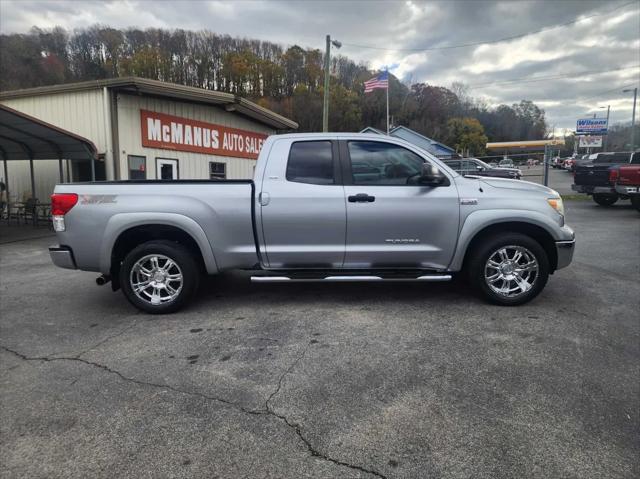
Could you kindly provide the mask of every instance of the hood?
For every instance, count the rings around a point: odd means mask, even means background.
[[[483,177],[477,177],[479,181],[492,187],[510,189],[524,191],[533,191],[546,194],[552,196],[559,196],[559,194],[553,189],[528,181],[503,178]]]
[[[511,167],[499,167],[500,166],[492,168],[494,169],[506,171],[512,171],[517,172],[521,170],[519,168]]]

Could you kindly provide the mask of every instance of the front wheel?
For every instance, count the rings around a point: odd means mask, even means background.
[[[166,314],[174,312],[181,308],[193,295],[198,287],[200,272],[197,264],[191,252],[185,246],[169,241],[149,241],[138,246],[126,255],[120,270],[120,282],[124,294],[133,305],[146,312],[154,314]]]
[[[487,238],[472,254],[468,272],[472,284],[486,300],[495,304],[510,306],[521,305],[535,298],[542,290],[546,284],[549,274],[549,263],[546,253],[540,244],[530,237],[519,233],[503,233]]]
[[[639,211],[640,211],[640,195],[631,195],[630,198],[632,206]]]
[[[610,206],[617,202],[618,198],[618,196],[614,194],[605,194],[599,193],[601,194],[595,194],[593,195],[593,199],[598,205],[603,206]]]

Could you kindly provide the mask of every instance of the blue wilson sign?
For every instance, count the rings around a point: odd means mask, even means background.
[[[576,134],[606,134],[608,125],[607,124],[607,118],[588,118],[586,119],[578,119],[577,123]]]

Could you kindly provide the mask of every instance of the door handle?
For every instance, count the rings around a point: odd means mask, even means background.
[[[258,201],[261,206],[265,206],[269,204],[270,200],[270,196],[269,193],[265,192],[261,192],[258,196]]]
[[[359,193],[359,194],[348,196],[348,201],[353,203],[358,202],[374,202],[376,198],[365,193]]]

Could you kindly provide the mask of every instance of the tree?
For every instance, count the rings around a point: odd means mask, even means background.
[[[480,155],[484,154],[486,145],[488,139],[484,132],[484,128],[477,119],[467,117],[465,118],[452,118],[447,123],[448,132],[447,143],[455,148],[457,152],[464,153],[468,152],[471,155]]]
[[[158,29],[115,29],[101,24],[71,32],[59,27],[44,29],[33,28],[28,34],[0,34],[0,89],[7,90],[79,81],[128,76],[137,76],[241,95],[297,121],[301,131],[319,131],[321,127],[323,80],[323,52],[295,45],[285,49],[277,44],[201,31]],[[477,153],[483,133],[493,142],[544,138],[547,128],[544,111],[530,101],[524,100],[517,104],[492,107],[470,96],[466,85],[455,83],[449,88],[421,83],[406,86],[390,73],[389,78],[389,111],[393,125],[404,125],[436,140],[461,145]],[[363,83],[379,73],[338,54],[331,59],[330,129],[337,131],[357,131],[367,126],[386,129],[386,92],[380,89],[365,95]],[[451,119],[466,120],[475,118],[486,132],[475,135],[476,125],[464,134],[459,132],[461,123]]]

